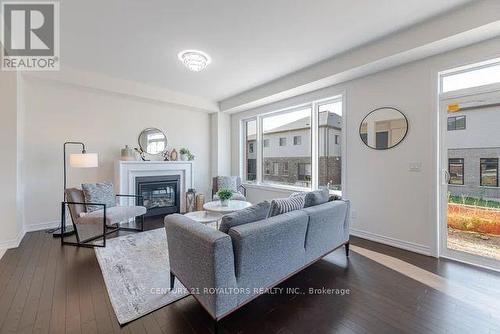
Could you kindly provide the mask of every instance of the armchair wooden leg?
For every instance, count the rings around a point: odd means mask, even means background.
[[[349,257],[349,243],[348,241],[345,245],[345,249],[346,257]]]

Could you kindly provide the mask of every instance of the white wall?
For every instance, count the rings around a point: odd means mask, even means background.
[[[231,175],[231,158],[229,152],[231,152],[231,140],[230,131],[231,119],[230,115],[219,112],[217,113],[212,113],[210,122],[211,124],[211,176],[227,176]]]
[[[491,40],[362,78],[236,114],[232,115],[232,142],[239,142],[238,136],[240,120],[264,112],[272,111],[318,99],[345,93],[346,113],[346,142],[347,148],[345,196],[352,201],[352,232],[365,237],[428,254],[436,254],[437,236],[437,139],[437,71],[490,58],[494,58],[500,56],[500,38]],[[358,133],[359,124],[370,111],[381,106],[390,106],[398,108],[409,118],[409,132],[403,143],[392,149],[384,151],[373,150],[363,144]],[[285,194],[251,187],[249,191],[249,198],[254,201]],[[239,147],[233,145],[232,156],[232,169],[235,174],[239,169]],[[420,162],[422,166],[421,172],[409,172],[410,162]]]
[[[83,182],[114,180],[114,163],[120,156],[120,149],[127,144],[132,147],[137,147],[137,137],[145,127],[156,127],[163,130],[167,134],[169,148],[188,147],[196,157],[194,164],[196,190],[208,196],[210,183],[210,114],[190,108],[177,106],[158,101],[142,98],[32,77],[26,77],[23,82],[22,89],[24,105],[24,157],[25,219],[27,228],[32,229],[59,220],[63,178],[62,169],[63,163],[62,150],[64,142],[69,140],[82,141],[87,144],[87,152],[99,152],[99,169],[68,169],[68,186],[77,186]],[[79,148],[73,147],[71,152],[77,152]]]
[[[19,144],[17,135],[18,121],[18,95],[17,91],[18,77],[16,72],[0,72],[0,151],[2,155],[0,166],[0,182],[1,186],[0,197],[0,249],[14,247],[16,246],[22,233],[22,216],[18,210],[21,204],[18,187],[17,188],[18,168],[17,161]]]

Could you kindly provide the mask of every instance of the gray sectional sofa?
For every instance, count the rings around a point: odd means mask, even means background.
[[[186,287],[215,320],[219,320],[255,298],[267,288],[271,288],[336,249],[344,245],[348,256],[349,234],[349,201],[337,200],[275,216],[262,220],[232,227],[227,234],[178,214],[170,215],[165,218],[165,227],[167,236],[171,274],[171,286],[175,277]]]

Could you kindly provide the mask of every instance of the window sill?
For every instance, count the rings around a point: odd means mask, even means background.
[[[310,188],[292,186],[282,185],[269,184],[255,183],[245,183],[242,185],[246,188],[255,189],[259,189],[275,191],[286,193],[295,192],[312,191],[312,189]],[[330,190],[329,193],[331,195],[335,195],[342,196],[342,191],[336,190]]]

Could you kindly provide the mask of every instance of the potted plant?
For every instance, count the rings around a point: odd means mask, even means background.
[[[180,160],[182,161],[193,160],[194,158],[194,154],[193,156],[189,150],[190,149],[185,148],[181,148],[179,152],[180,156]],[[189,158],[192,157],[192,159]]]
[[[231,199],[233,195],[233,194],[232,190],[226,188],[222,188],[217,192],[217,196],[219,197],[221,204],[221,206],[228,206],[230,198]]]

